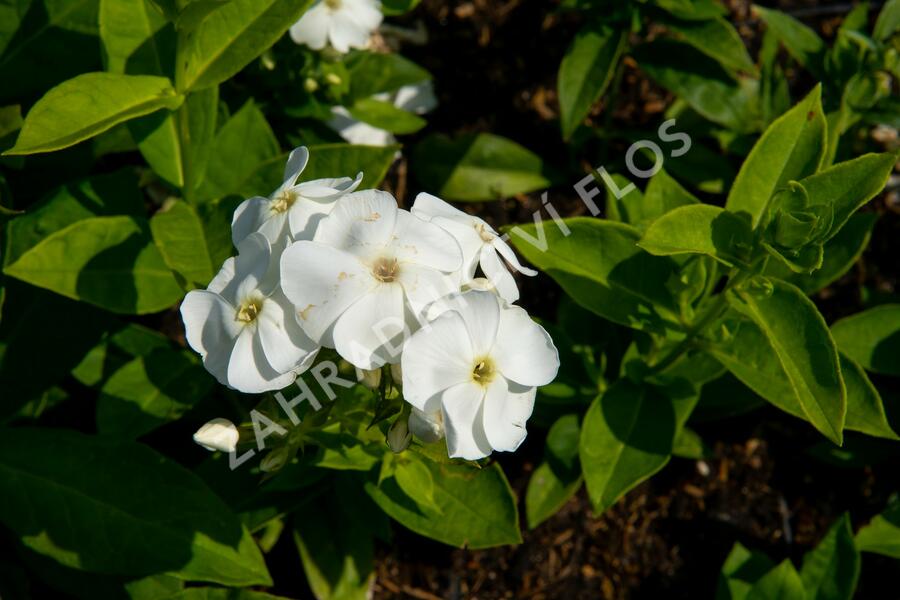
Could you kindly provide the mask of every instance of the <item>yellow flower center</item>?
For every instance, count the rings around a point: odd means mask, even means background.
[[[278,213],[283,213],[289,210],[296,201],[298,197],[296,193],[289,189],[283,190],[271,201],[271,211]]]
[[[325,5],[329,8],[333,10],[337,10],[341,8],[342,4],[342,0],[324,0]]]
[[[392,258],[382,257],[375,262],[372,269],[373,274],[376,279],[383,283],[391,283],[395,281],[399,274],[400,269],[397,258]]]
[[[472,372],[472,381],[480,385],[485,386],[492,382],[496,373],[493,361],[489,357],[486,357],[476,360]]]
[[[249,298],[243,302],[238,309],[236,315],[236,320],[237,320],[245,324],[250,324],[257,318],[262,309],[263,303],[263,299],[259,298]]]

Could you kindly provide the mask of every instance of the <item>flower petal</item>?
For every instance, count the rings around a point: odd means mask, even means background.
[[[499,300],[494,293],[485,291],[474,290],[459,294],[455,294],[434,304],[440,305],[446,302],[447,309],[457,311],[464,320],[471,341],[474,358],[481,358],[489,354],[494,346],[498,330],[500,309]]]
[[[491,355],[501,373],[509,380],[527,386],[538,386],[550,383],[556,376],[559,366],[559,356],[550,336],[542,327],[533,321],[523,309],[513,306],[500,311],[499,325],[496,342]]]
[[[290,372],[283,374],[274,370],[266,359],[259,338],[255,333],[252,327],[244,327],[238,336],[230,357],[227,374],[229,386],[244,393],[260,393],[284,388],[296,379],[296,373]]]
[[[309,154],[308,150],[305,146],[301,146],[294,149],[290,154],[286,163],[283,179],[283,187],[290,187],[295,185],[297,180],[307,166],[309,158]]]
[[[286,373],[290,371],[302,371],[305,363],[310,363],[318,349],[317,345],[302,331],[294,315],[293,307],[279,291],[266,300],[257,319],[258,325],[258,332],[266,359],[273,369],[280,373]]]
[[[338,318],[354,303],[377,285],[377,281],[356,257],[344,251],[314,242],[300,241],[292,244],[284,252],[281,259],[281,282],[284,293],[297,310],[300,325],[309,337],[317,343],[334,348],[332,329]]]
[[[336,202],[329,200],[320,201],[316,199],[299,198],[288,212],[290,233],[295,241],[310,241],[314,239],[318,226],[322,221],[334,208]]]
[[[227,375],[228,361],[236,338],[242,329],[235,317],[235,308],[227,303],[223,298],[214,292],[203,290],[192,290],[186,295],[180,309],[185,328],[186,340],[191,347],[201,355],[206,369],[223,385],[227,385]]]
[[[404,398],[415,407],[431,413],[439,407],[436,403],[440,393],[451,387],[470,380],[474,357],[465,323],[458,313],[451,311],[442,315],[411,336],[403,350],[402,359],[403,391]]]
[[[271,247],[266,237],[260,233],[254,233],[243,240],[237,248],[238,252],[234,265],[235,276],[222,290],[221,295],[236,306],[252,293],[265,287],[264,282],[270,266]]]
[[[269,206],[269,200],[265,198],[257,196],[244,201],[238,206],[233,215],[232,224],[232,242],[236,248],[247,236],[258,231],[271,213]]]
[[[298,22],[293,25],[290,29],[290,35],[293,41],[298,44],[304,44],[315,50],[322,50],[325,46],[329,27],[330,17],[329,10],[321,0],[305,12]]]
[[[381,23],[383,19],[383,15],[376,2],[372,0],[344,0],[347,14],[363,28],[373,32]]]
[[[396,284],[382,284],[363,296],[343,313],[337,321],[333,333],[335,348],[344,359],[360,369],[376,369],[387,363],[399,361],[403,343],[408,335],[409,327],[406,323],[402,287]]]
[[[493,246],[487,246],[482,249],[479,263],[486,277],[494,286],[501,297],[509,303],[515,303],[519,298],[519,292],[513,276],[509,272],[499,257]]]
[[[485,397],[483,415],[484,421],[483,425],[487,437],[493,449],[499,451],[515,451],[524,440],[527,434],[526,427],[526,422],[533,412],[536,393],[536,388],[523,386],[506,380],[502,377],[497,377],[489,386]]]
[[[426,266],[445,272],[452,272],[460,269],[462,264],[462,256],[459,244],[450,234],[436,225],[421,219],[404,210],[398,210],[393,245],[394,255],[402,262],[408,262]]]
[[[515,253],[506,241],[501,237],[497,237],[492,242],[493,246],[500,254],[515,270],[524,275],[529,276],[537,276],[537,271],[523,266],[518,259]]]
[[[368,44],[372,29],[364,26],[357,21],[353,16],[351,12],[345,9],[333,13],[331,19],[329,31],[329,39],[334,49],[340,53],[347,53],[350,48],[365,48]]]
[[[462,458],[468,460],[476,460],[489,455],[492,450],[483,427],[483,408],[484,388],[474,383],[469,382],[453,386],[442,394],[442,406],[444,426],[449,456],[453,458]]]
[[[456,277],[425,266],[411,263],[401,264],[398,280],[403,287],[410,307],[415,315],[422,315],[428,305],[458,290],[459,283]]]
[[[366,190],[348,194],[340,198],[327,218],[320,223],[314,241],[346,251],[363,258],[370,259],[381,253],[391,240],[394,233],[398,209],[396,201],[390,194],[376,190]]]

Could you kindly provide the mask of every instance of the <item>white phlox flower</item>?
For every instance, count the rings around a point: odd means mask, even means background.
[[[537,386],[548,384],[554,379],[559,367],[558,353],[549,335],[519,307],[507,305],[494,293],[473,290],[442,300],[448,309],[411,336],[404,348],[402,358],[403,396],[412,406],[428,416],[440,411],[450,457],[474,460],[482,458],[494,451],[515,451],[526,437],[526,421],[532,414]]]
[[[509,303],[513,303],[519,299],[519,292],[514,278],[504,264],[504,261],[518,272],[528,276],[535,276],[537,272],[522,265],[507,242],[491,227],[484,220],[459,210],[439,198],[426,193],[419,193],[411,210],[413,214],[438,226],[450,233],[458,242],[463,253],[463,264],[460,284],[465,285],[473,281],[478,266],[493,285],[500,296]]]
[[[362,49],[368,45],[371,35],[382,23],[381,3],[376,0],[317,0],[290,29],[290,35],[294,42],[306,45],[315,50],[322,50],[328,43],[339,53],[346,53],[352,48]]]
[[[180,309],[189,345],[202,356],[204,366],[220,383],[245,393],[257,393],[281,389],[292,383],[300,372],[309,367],[319,348],[303,331],[298,322],[292,306],[285,297],[272,274],[278,272],[269,268],[272,255],[269,243],[261,233],[253,233],[243,240],[238,247],[239,255],[227,260],[206,290],[195,290],[188,293]]]
[[[309,153],[306,147],[300,147],[292,151],[286,164],[282,185],[268,198],[257,196],[244,201],[234,212],[232,226],[232,237],[235,247],[251,233],[258,232],[265,236],[277,253],[291,240],[312,239],[318,222],[330,212],[338,198],[356,189],[362,180],[363,174],[359,173],[354,180],[349,177],[325,179],[296,183],[309,161]]]
[[[346,195],[339,199],[331,213],[320,223],[313,241],[299,241],[290,245],[281,257],[281,281],[286,296],[295,305],[301,326],[311,339],[324,346],[335,348],[342,357],[359,369],[371,369],[398,362],[404,339],[418,327],[418,321],[427,304],[458,289],[451,274],[460,268],[462,259],[458,244],[447,232],[397,207],[396,200],[388,193],[375,190],[366,190]]]
[[[239,432],[236,426],[229,420],[222,418],[216,418],[204,424],[193,436],[193,441],[210,451],[219,451],[229,453],[235,451],[239,438]]]
[[[358,145],[387,146],[396,143],[394,135],[387,131],[358,120],[352,116],[346,107],[335,106],[331,108],[333,116],[327,124],[349,143]],[[428,80],[421,83],[406,85],[391,93],[382,93],[374,95],[374,99],[389,102],[396,107],[418,115],[422,115],[432,110],[438,105],[432,82]]]

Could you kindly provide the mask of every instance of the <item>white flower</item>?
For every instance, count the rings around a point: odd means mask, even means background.
[[[463,252],[462,285],[471,282],[479,265],[487,278],[494,286],[501,297],[510,303],[514,303],[520,296],[514,279],[503,263],[503,259],[518,272],[533,277],[537,272],[521,265],[511,247],[483,220],[459,210],[440,199],[427,193],[419,193],[411,210],[413,214],[433,223],[450,233],[458,242]]]
[[[222,418],[216,418],[203,425],[193,436],[193,441],[210,451],[220,451],[228,453],[235,451],[236,446],[239,438],[239,432],[236,426],[229,420]]]
[[[337,52],[346,53],[352,48],[365,48],[368,44],[371,34],[378,28],[382,21],[381,4],[376,0],[320,0],[305,12],[298,22],[291,27],[290,35],[294,42],[306,45],[315,50],[322,50],[328,42]]]
[[[426,443],[433,443],[438,441],[444,437],[443,420],[440,409],[431,413],[426,413],[413,406],[412,408],[408,423],[409,430],[418,438]]]
[[[271,249],[265,237],[257,233],[247,237],[238,247],[239,255],[228,259],[206,290],[195,290],[188,293],[180,308],[189,345],[202,356],[205,368],[221,383],[245,393],[257,393],[284,388],[294,381],[298,373],[306,369],[315,357],[318,347],[304,333],[298,323],[292,306],[284,296],[270,270]]]
[[[281,259],[282,286],[287,297],[296,307],[304,331],[319,344],[335,348],[341,356],[360,369],[371,369],[399,361],[399,352],[406,335],[417,328],[417,319],[427,304],[455,290],[454,281],[448,274],[458,270],[461,264],[461,254],[458,244],[447,232],[398,208],[394,197],[382,191],[368,190],[346,195],[339,200],[330,215],[319,224],[314,241],[299,241],[288,247]]]
[[[345,107],[336,106],[332,108],[333,117],[327,124],[348,142],[356,145],[386,146],[396,143],[396,139],[391,133],[355,119]],[[436,107],[437,101],[431,80],[404,86],[392,93],[384,93],[373,95],[374,99],[392,103],[396,107],[420,115],[427,113]]]
[[[558,353],[546,331],[534,322],[522,308],[505,305],[493,292],[469,291],[452,297],[445,302],[449,309],[410,337],[404,349],[402,359],[404,397],[414,407],[428,414],[441,411],[450,456],[473,460],[488,456],[493,451],[514,451],[526,437],[525,424],[533,409],[537,386],[548,384],[555,378],[559,365]]]
[[[292,240],[312,239],[318,222],[331,211],[337,198],[354,190],[361,182],[363,174],[359,173],[355,179],[347,177],[309,181],[297,184],[297,180],[308,163],[309,153],[306,147],[300,147],[292,151],[286,164],[282,185],[268,198],[256,197],[244,201],[235,211],[232,224],[232,237],[234,245],[238,246],[249,234],[256,232],[262,233],[276,249],[281,249]]]

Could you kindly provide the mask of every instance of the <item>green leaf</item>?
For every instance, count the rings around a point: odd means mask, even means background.
[[[857,548],[863,552],[869,552],[900,559],[900,502],[893,500],[883,513],[873,518],[871,522],[860,529],[857,533],[855,539]]]
[[[152,241],[146,223],[132,217],[116,216],[90,218],[75,223],[48,236],[4,269],[7,275],[77,300],[82,300],[114,312],[129,314],[142,314],[160,311],[171,306],[184,295]]]
[[[228,258],[235,255],[236,251],[233,246],[231,231],[231,225],[234,211],[244,199],[242,196],[232,195],[224,198],[214,200],[197,205],[197,212],[204,229],[205,238],[207,245],[207,251],[212,265],[218,267]]]
[[[716,259],[728,266],[743,265],[748,263],[754,242],[753,233],[747,220],[741,216],[712,205],[699,204],[675,208],[652,223],[637,245],[654,255],[661,256],[684,254],[704,254]]]
[[[676,272],[676,264],[669,258],[652,256],[636,246],[641,236],[638,231],[627,225],[599,219],[578,217],[561,221],[569,231],[568,235],[559,229],[559,224],[519,225],[508,230],[513,244],[526,259],[556,280],[579,305],[611,321],[637,329],[658,331],[677,326],[678,304],[665,284]]]
[[[100,0],[99,24],[100,36],[103,46],[106,69],[109,73],[137,75],[156,75],[170,78],[174,75],[175,47],[175,38],[174,31],[163,16],[150,4],[149,0]]]
[[[180,275],[188,282],[204,288],[214,276],[215,270],[209,254],[202,222],[194,208],[182,201],[173,200],[168,202],[150,220],[150,227],[157,246],[167,266]]]
[[[544,459],[534,471],[529,481],[525,497],[526,517],[529,529],[533,529],[556,513],[581,487],[583,480],[578,459],[578,443],[580,436],[579,416],[571,414],[560,417],[551,427],[547,437]]]
[[[860,572],[860,554],[855,545],[849,515],[845,513],[829,530],[825,536],[813,550],[805,555],[800,575],[806,592],[806,598],[810,600],[851,600],[855,591]]]
[[[619,380],[594,401],[584,418],[581,430],[579,455],[587,489],[595,512],[601,513],[610,507],[631,489],[663,468],[670,459],[674,443],[697,400],[697,396],[691,392],[678,392],[670,388],[664,389],[637,385],[624,378]]]
[[[735,80],[716,62],[687,43],[670,40],[657,40],[639,46],[633,53],[641,68],[654,80],[674,93],[704,118],[739,132],[750,132],[758,130],[760,120],[754,105],[755,91],[744,88]]]
[[[430,135],[415,147],[412,158],[415,173],[422,186],[433,193],[447,199],[462,201],[485,201],[498,199],[545,188],[551,183],[544,174],[543,160],[537,155],[508,139],[491,134],[482,133],[474,135],[465,135],[453,140],[441,135]]]
[[[665,21],[666,26],[680,38],[697,49],[718,62],[728,70],[752,74],[756,73],[757,69],[746,48],[742,39],[730,22],[723,18],[716,18],[702,21],[683,21],[672,19]]]
[[[363,98],[356,101],[349,109],[350,114],[356,119],[377,128],[398,134],[408,134],[416,132],[426,125],[426,120],[412,113],[397,107],[390,103],[372,98]]]
[[[834,219],[829,238],[837,234],[855,212],[869,201],[884,188],[897,161],[897,155],[893,153],[865,154],[850,161],[840,163],[799,181],[809,196],[811,205],[828,204],[834,207]]]
[[[69,430],[20,428],[3,430],[0,440],[0,519],[30,549],[53,558],[68,567],[111,574],[139,576],[168,571],[184,579],[210,581],[230,585],[272,585],[266,566],[252,538],[226,506],[194,474],[140,444],[87,436]]]
[[[232,77],[276,42],[295,23],[311,4],[313,0],[232,0],[207,16],[192,33],[179,56],[179,63],[185,65],[177,80],[178,90],[197,90],[216,85]]]
[[[776,567],[757,581],[746,596],[746,600],[798,600],[806,597],[802,580],[790,560],[786,559]]]
[[[891,426],[887,416],[881,396],[861,366],[841,353],[840,360],[842,376],[847,390],[847,411],[845,428],[865,433],[873,436],[895,440],[900,438]]]
[[[68,147],[105,131],[120,123],[163,109],[175,110],[184,99],[175,93],[169,80],[163,77],[113,74],[109,73],[87,73],[63,82],[46,93],[30,110],[14,147],[3,155],[22,155],[53,151]]]
[[[400,489],[426,512],[430,511],[440,514],[440,509],[435,500],[434,481],[425,460],[412,453],[408,459],[397,463],[393,474]]]
[[[558,80],[558,91],[561,125],[564,139],[569,139],[576,129],[584,120],[611,82],[627,43],[628,31],[626,27],[614,28],[600,23],[591,23],[580,30],[567,50],[560,66]]]
[[[840,320],[832,325],[832,333],[837,344],[841,351],[868,371],[887,375],[900,376],[900,363],[897,359],[900,354],[900,304],[890,304],[876,307]]]
[[[727,9],[717,0],[654,0],[653,4],[660,8],[681,19],[690,20],[704,20],[716,18],[727,14]]]
[[[824,56],[826,49],[826,45],[816,32],[799,21],[783,12],[771,9],[767,9],[757,5],[753,5],[753,10],[761,15],[767,26],[781,42],[792,56],[804,67],[817,76],[822,75]]]
[[[841,375],[836,347],[823,318],[814,305],[802,291],[783,281],[758,278],[728,294],[728,299],[732,307],[749,318],[758,326],[770,343],[808,420],[828,438],[840,446],[846,411],[846,390]]]
[[[810,274],[796,274],[780,261],[769,261],[765,273],[768,276],[784,279],[811,295],[825,288],[848,272],[858,261],[868,246],[875,223],[878,219],[878,215],[873,213],[860,213],[852,216],[844,227],[824,245],[823,262],[819,269]]]
[[[695,197],[663,170],[661,170],[651,178],[643,194],[635,187],[621,198],[617,198],[613,189],[607,185],[607,210],[608,218],[631,224],[644,233],[653,221],[676,208],[700,203]],[[617,189],[623,191],[632,182],[619,175],[611,175]]]
[[[377,94],[393,92],[404,86],[420,83],[431,78],[430,74],[424,69],[397,53],[388,53],[361,52],[350,54],[347,58],[345,63],[350,75],[350,97],[354,100],[369,98]]]
[[[216,134],[212,145],[215,149],[206,167],[205,178],[198,193],[202,199],[213,199],[244,191],[243,184],[260,166],[273,159],[282,157],[277,138],[262,113],[252,100],[248,100],[222,127]],[[278,185],[269,189],[259,189],[247,194],[248,196],[267,195]],[[283,175],[285,158],[281,163],[281,171]],[[278,186],[282,182],[279,177]]]
[[[734,212],[745,212],[751,215],[754,227],[759,222],[770,199],[777,190],[792,180],[800,180],[817,171],[824,157],[826,128],[821,102],[821,87],[817,86],[806,98],[771,124],[754,146],[739,172],[729,193],[726,208]]]
[[[364,527],[358,527],[342,513],[340,503],[336,506],[334,502],[319,500],[311,509],[315,511],[307,514],[301,513],[294,519],[294,539],[302,561],[304,573],[316,600],[366,600],[370,595],[370,589],[374,579],[374,550],[371,532]]]
[[[382,10],[384,14],[390,16],[403,14],[412,10],[419,4],[421,0],[384,0],[382,3]]]
[[[155,350],[146,356],[136,358],[113,373],[102,387],[97,407],[97,428],[101,434],[127,438],[137,438],[170,421],[176,420],[208,394],[214,382],[192,354],[168,349]]]
[[[179,593],[172,595],[166,595],[159,598],[149,598],[146,600],[290,600],[284,597],[271,595],[267,593],[241,589],[233,589],[197,587],[198,588],[188,588]],[[143,600],[138,597],[133,600]]]
[[[900,29],[900,0],[888,0],[884,5],[877,18],[873,31],[873,36],[876,40],[883,41],[887,40]]]
[[[717,586],[716,600],[744,600],[756,582],[773,568],[774,564],[765,554],[751,551],[739,543],[735,543],[722,567]]]
[[[403,492],[393,477],[386,478],[377,486],[369,481],[365,487],[367,493],[388,515],[416,533],[453,546],[476,549],[522,542],[518,526],[518,513],[514,496],[502,471],[496,463],[484,468],[452,462],[444,464],[426,461],[434,482],[434,497],[441,514],[424,514],[416,503]]]

